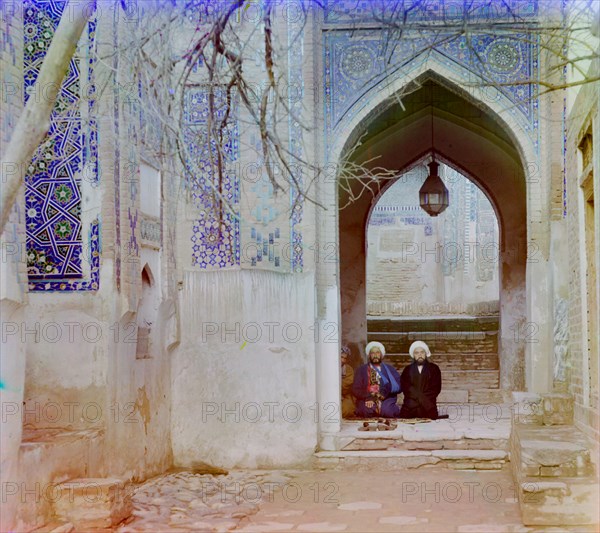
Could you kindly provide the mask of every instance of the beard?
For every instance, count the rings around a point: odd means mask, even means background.
[[[380,364],[381,362],[381,358],[379,357],[374,357],[370,358],[371,363],[376,364]]]

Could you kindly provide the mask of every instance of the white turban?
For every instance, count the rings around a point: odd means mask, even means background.
[[[418,348],[423,348],[425,351],[428,358],[432,355],[429,348],[425,342],[421,341],[416,341],[411,344],[409,351],[410,357],[414,359],[414,351]]]
[[[373,341],[368,343],[365,349],[366,351],[367,356],[369,356],[370,352],[373,348],[379,348],[380,351],[382,355],[382,357],[384,357],[386,352],[384,347],[382,343],[375,341]]]

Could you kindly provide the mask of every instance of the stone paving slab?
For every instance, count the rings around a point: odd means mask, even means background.
[[[485,460],[508,459],[508,453],[500,450],[439,450],[431,452],[433,456],[445,459],[470,459]]]
[[[247,518],[249,523],[259,522],[264,514],[273,514],[276,509],[291,508],[305,510],[304,514],[285,518],[286,523],[295,522],[295,527],[290,531],[303,531],[306,524],[315,523],[344,526],[340,531],[368,533],[373,532],[456,532],[459,527],[468,526],[476,527],[481,524],[492,524],[498,528],[492,531],[527,532],[520,522],[520,514],[509,472],[478,473],[449,471],[433,467],[425,471],[413,471],[409,473],[377,472],[364,473],[354,472],[303,472],[291,473],[292,481],[303,488],[302,498],[295,502],[287,501],[280,495],[275,494],[273,501],[265,502],[257,513]],[[338,503],[332,507],[331,501]],[[482,533],[487,530],[477,529]]]
[[[268,532],[308,532],[389,533],[393,532],[454,533],[551,533],[592,532],[592,528],[530,528],[522,524],[514,483],[509,471],[455,471],[435,467],[407,472],[236,471],[224,476],[201,475],[185,472],[160,476],[138,487],[133,496],[134,516],[115,530],[120,533],[181,531],[202,533],[211,531]]]

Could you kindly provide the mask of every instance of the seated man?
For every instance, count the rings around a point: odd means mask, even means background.
[[[353,388],[353,393],[357,400],[356,414],[360,417],[381,417],[394,418],[400,416],[400,410],[396,403],[398,394],[401,390],[400,385],[400,377],[395,368],[382,362],[385,352],[384,346],[378,342],[369,342],[366,347],[369,363],[361,366],[356,370]]]
[[[341,385],[342,407],[342,417],[346,418],[354,416],[355,406],[355,401],[352,395],[352,388],[354,380],[354,371],[352,367],[348,362],[348,358],[350,355],[350,349],[346,346],[342,346],[340,357],[341,363]]]
[[[403,369],[401,376],[401,385],[404,395],[404,399],[400,414],[400,418],[423,418],[438,419],[438,414],[436,400],[441,390],[441,373],[439,367],[427,359],[432,355],[427,345],[421,341],[415,341],[410,347],[409,352],[414,361]]]

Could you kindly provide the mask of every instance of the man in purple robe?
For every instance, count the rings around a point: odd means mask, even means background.
[[[400,383],[400,376],[395,368],[382,362],[385,352],[384,346],[378,342],[369,342],[366,347],[369,363],[361,366],[356,370],[352,391],[357,400],[356,415],[360,417],[378,417],[395,418],[400,416],[400,409],[396,403],[398,394],[401,390]]]

